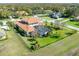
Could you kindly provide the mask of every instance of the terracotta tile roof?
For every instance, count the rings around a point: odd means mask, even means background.
[[[16,24],[25,31],[31,32],[35,30],[35,28],[31,26],[29,26],[25,24],[23,24],[18,21],[17,20]]]
[[[24,18],[26,19],[21,19],[24,21],[30,23],[28,24],[23,24],[19,22],[21,21],[16,21],[16,23],[14,24],[16,24],[25,31],[31,32],[36,30],[35,29],[33,26],[29,26],[29,24],[36,23],[38,23],[40,25],[44,24],[39,20],[36,18]]]
[[[40,23],[40,20],[36,18],[32,17],[34,18],[30,18],[22,19],[25,21],[29,23]]]

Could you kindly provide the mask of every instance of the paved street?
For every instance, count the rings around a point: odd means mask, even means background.
[[[79,28],[69,25],[66,24],[65,26],[72,29],[79,31]]]

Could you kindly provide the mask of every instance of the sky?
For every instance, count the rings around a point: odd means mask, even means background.
[[[79,1],[77,0],[0,0],[0,3],[79,3]]]

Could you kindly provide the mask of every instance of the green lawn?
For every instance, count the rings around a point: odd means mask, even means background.
[[[54,30],[53,31],[53,32],[50,36],[41,38],[36,38],[36,39],[38,42],[41,48],[42,47],[43,47],[55,42],[63,39],[64,38],[69,36],[73,34],[74,32],[75,34],[75,31],[68,28],[64,28],[63,30],[56,30],[58,31]]]
[[[54,38],[47,37],[43,38],[37,38],[38,44],[39,42],[40,47],[43,47],[48,45],[58,40],[59,39]]]
[[[49,56],[61,56],[59,55],[64,56],[73,56],[71,55],[75,56],[78,55],[79,57],[79,36],[78,38],[79,34],[79,33],[76,33],[68,37],[64,38],[64,39],[49,45],[45,47],[35,51],[31,54],[28,55],[32,55],[36,56],[34,55],[41,56],[41,55],[44,56],[42,55],[46,56],[44,55]]]
[[[79,22],[75,21],[68,21],[67,24],[74,26],[79,28]]]
[[[41,46],[39,47],[44,47],[50,44],[63,39],[66,37],[67,37],[73,34],[74,32],[75,34],[75,31],[68,28],[64,28],[63,30],[53,30],[53,33],[50,35],[46,37],[40,37],[42,38],[38,37],[35,39],[37,40],[39,45]],[[29,41],[27,39],[30,37],[24,37],[20,35],[20,36],[27,46],[30,47]]]

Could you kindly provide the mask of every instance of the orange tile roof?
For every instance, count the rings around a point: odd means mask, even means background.
[[[39,20],[38,19],[33,17],[34,18],[27,18],[23,20],[29,23],[39,23],[41,21]]]
[[[23,24],[18,21],[16,21],[16,23],[14,24],[16,24],[25,31],[31,32],[36,30],[35,29],[35,28],[26,24]],[[39,20],[36,18],[26,18],[22,20],[25,21],[29,23],[38,23],[40,25],[44,24]]]
[[[17,20],[16,24],[25,31],[31,32],[35,30],[35,28],[31,26],[29,26],[25,24],[23,24],[18,21]]]

